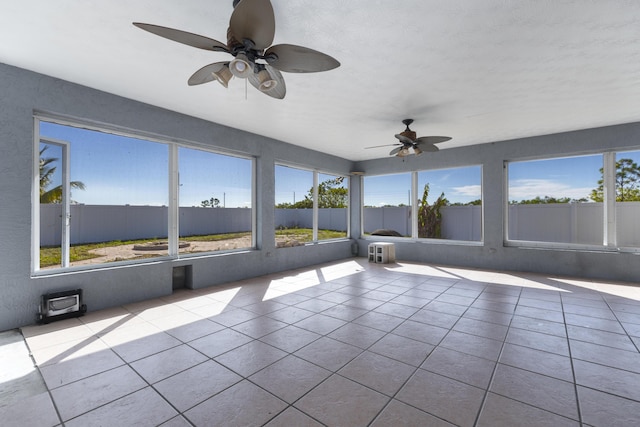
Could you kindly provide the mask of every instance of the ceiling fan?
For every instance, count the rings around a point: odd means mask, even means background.
[[[188,79],[188,86],[197,85],[216,80],[225,87],[233,76],[246,79],[261,92],[276,99],[284,99],[286,92],[285,83],[281,72],[304,73],[327,71],[339,67],[340,63],[330,56],[306,47],[288,44],[280,44],[272,46],[275,32],[275,20],[273,8],[270,0],[233,0],[234,11],[231,16],[227,33],[227,44],[213,39],[184,31],[156,25],[136,22],[132,23],[137,27],[157,35],[174,41],[205,50],[228,53],[234,56],[232,60],[212,63],[201,68]]]
[[[398,146],[389,152],[389,155],[395,155],[399,157],[405,157],[411,155],[412,151],[417,156],[425,152],[434,152],[439,151],[438,147],[434,145],[440,143],[451,140],[451,137],[441,136],[434,136],[416,137],[417,133],[413,131],[408,127],[413,123],[413,119],[405,119],[401,122],[406,125],[406,129],[399,134],[394,135],[400,141],[399,143],[380,145],[379,146],[365,147],[367,149],[389,146]]]

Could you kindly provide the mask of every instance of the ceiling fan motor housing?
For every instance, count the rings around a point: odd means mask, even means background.
[[[417,135],[416,132],[410,130],[406,130],[402,132],[401,131],[400,135],[404,136],[414,141],[417,139]]]

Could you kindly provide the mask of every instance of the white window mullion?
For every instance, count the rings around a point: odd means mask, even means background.
[[[319,208],[318,193],[319,195],[318,189],[318,185],[319,175],[317,171],[314,171],[313,174],[313,235],[312,239],[314,242],[318,242],[318,222],[319,214],[318,210]]]
[[[175,144],[169,144],[169,197],[168,220],[168,250],[169,256],[177,256],[179,252],[179,184],[179,171],[178,146]]]
[[[616,226],[616,152],[608,152],[603,154],[603,190],[604,218],[604,234],[603,245],[614,247],[617,245]]]
[[[410,195],[411,198],[410,202],[411,216],[411,235],[413,239],[417,239],[419,237],[418,222],[418,212],[419,208],[418,203],[418,172],[412,172],[412,178]]]

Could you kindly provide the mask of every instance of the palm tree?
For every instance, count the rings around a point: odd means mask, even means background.
[[[40,180],[39,184],[40,188],[40,203],[44,204],[57,203],[61,203],[62,199],[62,185],[59,185],[51,189],[48,189],[52,182],[53,175],[55,172],[57,166],[51,166],[60,159],[52,157],[42,157],[49,146],[45,145],[41,149],[39,153],[39,170]],[[85,184],[79,181],[73,181],[69,183],[72,189],[76,189],[85,190]]]

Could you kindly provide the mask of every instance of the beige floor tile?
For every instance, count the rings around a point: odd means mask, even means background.
[[[52,364],[48,364],[40,367],[40,371],[49,389],[54,389],[90,376],[113,369],[126,363],[114,352],[108,348],[103,348],[102,350],[89,352],[82,354],[77,353],[72,357],[68,357],[61,361]]]
[[[570,358],[552,353],[512,344],[505,343],[500,359],[500,363],[534,372],[556,378],[566,381],[573,382],[573,376]]]
[[[297,351],[295,355],[324,368],[330,371],[335,372],[362,352],[360,348],[329,338],[323,337]]]
[[[277,330],[284,328],[287,324],[266,316],[263,316],[232,326],[232,329],[256,339],[260,338]]]
[[[202,402],[238,382],[243,378],[213,360],[210,360],[192,368],[188,369],[155,384],[154,388],[177,409],[182,412]]]
[[[289,407],[270,422],[265,425],[265,427],[322,427],[323,425],[296,409],[292,407]]]
[[[420,369],[414,375],[398,393],[396,399],[459,426],[465,427],[473,425],[480,409],[485,392],[481,389]]]
[[[3,427],[18,427],[33,426],[52,427],[61,424],[50,396],[48,392],[44,392],[21,399],[8,405],[0,403],[0,415]]]
[[[557,354],[564,356],[569,356],[569,346],[566,338],[536,332],[522,329],[511,328],[507,335],[506,342]]]
[[[571,325],[567,325],[567,330],[569,338],[573,340],[583,341],[610,347],[614,347],[620,349],[630,351],[636,351],[636,348],[632,341],[628,335],[619,334]]]
[[[640,425],[640,402],[622,398],[587,388],[579,386],[577,387],[583,423],[596,427],[625,427]]]
[[[37,325],[27,333],[31,336],[25,338],[30,350],[39,350],[48,347],[54,346],[65,342],[76,341],[91,337],[95,334],[90,328],[83,324],[78,322],[73,322],[74,326],[69,326],[63,329],[53,330],[48,332],[36,333]]]
[[[474,319],[462,318],[454,325],[453,330],[496,340],[500,341],[504,341],[508,328],[504,326],[493,323],[481,321]]]
[[[239,427],[255,425],[262,425],[276,416],[287,407],[286,403],[269,393],[245,380],[212,397],[184,413],[185,417],[191,421],[195,426],[235,426]],[[239,404],[239,402],[250,402],[250,404]]]
[[[458,321],[459,317],[458,315],[453,315],[445,313],[432,311],[427,304],[427,306],[411,316],[409,320],[410,320],[422,323],[447,329],[450,329]]]
[[[404,305],[393,302],[388,302],[384,304],[375,308],[373,311],[377,313],[381,313],[401,318],[401,319],[406,320],[414,314],[420,309]]]
[[[420,410],[396,400],[392,400],[371,424],[370,427],[387,427],[391,426],[398,427],[415,427],[419,426],[440,427],[454,427],[454,425]]]
[[[373,311],[371,311],[353,320],[353,323],[359,324],[365,326],[376,329],[386,332],[390,332],[402,323],[404,319],[389,315]]]
[[[290,355],[280,360],[251,376],[250,380],[288,403],[294,402],[331,375],[331,372],[297,357]]]
[[[490,360],[497,361],[502,347],[502,342],[483,337],[455,331],[451,331],[440,343],[442,347]]]
[[[250,311],[239,308],[234,308],[236,309],[226,310],[221,313],[214,316],[208,317],[217,323],[221,324],[228,327],[236,325],[255,318],[261,316]]]
[[[186,345],[180,345],[133,362],[130,366],[149,383],[153,384],[170,376],[199,364],[209,359],[201,353]]]
[[[437,347],[429,356],[421,366],[421,368],[440,375],[445,376],[486,390],[492,377],[496,363],[492,361],[478,357],[440,347]]]
[[[424,362],[425,359],[435,347],[432,345],[391,333],[385,336],[368,349],[370,351],[403,362],[412,366],[417,367]]]
[[[538,427],[542,426],[559,427],[580,427],[579,422],[543,410],[493,393],[489,393],[477,423],[477,427],[515,426],[522,427]]]
[[[123,397],[115,401],[66,422],[65,425],[69,427],[102,426],[112,425],[125,426],[144,425],[153,426],[158,425],[176,416],[177,412],[159,395],[150,386]]]
[[[640,353],[636,351],[627,351],[574,340],[570,340],[571,351],[573,358],[629,371],[636,373],[640,373]]]
[[[402,336],[429,344],[434,345],[438,345],[449,332],[449,329],[443,328],[436,326],[430,326],[426,327],[425,324],[411,320],[407,320],[393,330],[394,334]]]
[[[352,321],[365,314],[370,313],[366,310],[362,309],[341,304],[332,307],[322,312],[323,315],[329,316],[346,321]]]
[[[66,421],[71,419],[147,386],[145,382],[129,366],[122,366],[58,388],[51,391],[53,399],[60,413],[61,418]]]
[[[537,407],[574,420],[579,420],[578,410],[576,403],[575,386],[571,383],[517,368],[499,364],[490,388],[491,392]]]
[[[289,353],[292,353],[296,351],[321,337],[319,334],[294,326],[288,326],[262,337],[260,340],[264,342]]]
[[[567,336],[565,324],[542,319],[520,316],[514,316],[510,326],[514,328],[556,336],[563,338]]]
[[[329,334],[328,337],[365,349],[369,347],[385,335],[385,332],[376,329],[352,323],[348,323]]]
[[[215,360],[242,376],[246,377],[285,357],[287,353],[274,347],[259,341],[253,341],[246,344],[221,355],[216,357]]]
[[[640,402],[640,374],[600,365],[579,360],[574,360],[573,364],[576,378],[576,384],[630,399]]]
[[[338,374],[389,396],[393,396],[413,373],[417,368],[403,363],[368,351],[365,351],[337,372]]]
[[[338,375],[333,375],[293,405],[304,412],[328,426],[365,426],[369,424],[386,404],[390,398]]]
[[[312,316],[295,323],[295,326],[317,333],[321,335],[325,335],[333,331],[346,324],[347,322],[339,319],[321,314],[316,314]]]
[[[231,329],[225,329],[192,341],[187,344],[208,356],[212,358],[252,341],[252,338]]]

